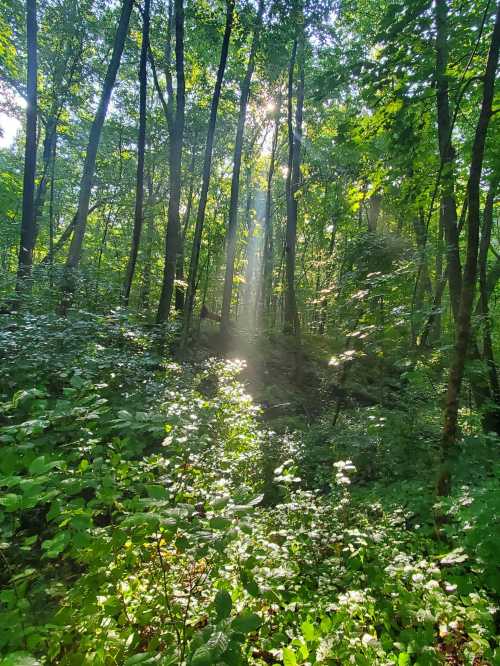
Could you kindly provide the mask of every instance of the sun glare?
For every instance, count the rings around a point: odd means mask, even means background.
[[[10,148],[12,145],[20,128],[21,123],[17,118],[10,116],[4,113],[0,113],[0,127],[1,131],[0,136],[0,148]]]

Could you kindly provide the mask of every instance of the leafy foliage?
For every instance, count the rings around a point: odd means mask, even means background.
[[[210,360],[197,367],[161,360],[154,335],[117,313],[106,318],[82,313],[65,322],[53,316],[13,316],[1,328],[6,371],[2,377],[1,540],[2,576],[0,642],[6,663],[178,664],[334,664],[439,664],[451,654],[465,663],[491,659],[493,629],[490,600],[477,581],[492,593],[498,584],[492,557],[498,544],[486,527],[486,516],[494,510],[493,482],[476,497],[461,494],[450,506],[449,551],[432,539],[432,532],[412,514],[413,507],[401,508],[364,500],[354,464],[345,460],[331,463],[329,493],[300,489],[300,458],[281,458],[273,481],[281,498],[277,504],[262,506],[266,482],[262,473],[268,445],[276,461],[294,450],[275,446],[258,422],[258,411],[235,378],[242,364]]]

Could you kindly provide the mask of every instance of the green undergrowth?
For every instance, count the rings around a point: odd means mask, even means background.
[[[494,621],[499,588],[498,565],[498,466],[492,453],[495,442],[471,438],[470,447],[484,452],[464,473],[444,508],[447,518],[440,541],[434,538],[431,474],[415,477],[416,469],[427,469],[432,463],[432,418],[412,414],[412,421],[376,408],[345,413],[335,429],[324,418],[306,433],[272,433],[238,379],[243,364],[209,359],[195,365],[174,363],[165,352],[175,331],[167,329],[163,342],[118,312],[106,317],[80,312],[65,320],[47,315],[5,317],[0,333],[2,359],[0,433],[0,652],[4,666],[46,664],[262,665],[358,664],[363,665],[498,664]]]

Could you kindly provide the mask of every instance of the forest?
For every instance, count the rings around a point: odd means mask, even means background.
[[[500,0],[0,0],[0,666],[500,666],[500,204],[500,92],[497,81],[500,40]]]

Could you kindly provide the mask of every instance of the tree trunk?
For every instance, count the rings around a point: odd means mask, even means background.
[[[153,176],[150,172],[147,176],[148,196],[146,206],[147,214],[145,215],[146,221],[145,247],[140,296],[140,305],[143,310],[148,310],[151,284],[153,239],[154,233],[154,216],[152,208],[154,199],[153,182]]]
[[[296,238],[297,234],[297,217],[298,209],[297,194],[300,182],[300,170],[302,135],[302,126],[304,95],[304,78],[305,38],[304,28],[301,24],[297,45],[298,76],[295,118],[295,127],[292,131],[292,141],[291,170],[289,163],[290,182],[287,206],[287,219],[285,245],[285,257],[286,261],[285,274],[286,278],[285,295],[284,332],[298,337],[300,333],[295,291]],[[290,118],[293,74],[292,66],[288,89],[289,103],[289,141],[290,143],[291,117]]]
[[[272,215],[272,187],[275,168],[281,113],[281,88],[280,88],[276,112],[269,167],[267,178],[264,227],[263,266],[263,271],[261,297],[261,319],[269,324],[269,318],[271,303],[271,298],[273,285],[272,281],[273,269],[273,256],[274,246]]]
[[[483,335],[483,358],[486,363],[490,392],[494,404],[493,408],[488,408],[483,418],[483,424],[486,431],[493,431],[500,435],[500,388],[498,379],[497,366],[495,361],[493,348],[491,319],[489,309],[489,299],[487,273],[487,257],[490,244],[493,221],[493,209],[499,178],[496,174],[491,181],[484,209],[483,224],[479,252],[479,282],[480,296],[478,304],[482,319]]]
[[[35,198],[35,222],[36,232],[38,232],[38,221],[42,215],[48,184],[52,158],[54,154],[54,149],[57,139],[57,118],[54,109],[50,114],[46,122],[43,148],[42,161],[43,165],[40,180],[36,189]]]
[[[467,250],[456,331],[456,340],[452,364],[450,368],[445,406],[444,423],[441,445],[443,467],[438,478],[437,490],[439,495],[445,495],[449,493],[451,481],[449,462],[458,436],[457,428],[458,416],[459,396],[470,337],[471,317],[477,274],[480,220],[480,184],[487,131],[491,116],[494,91],[496,70],[498,62],[500,39],[500,4],[497,11],[484,79],[482,104],[473,144],[468,186]]]
[[[62,299],[60,309],[64,315],[71,303],[76,285],[75,281],[76,273],[81,260],[92,186],[99,142],[111,95],[119,68],[126,37],[133,4],[133,0],[123,0],[119,22],[115,36],[112,54],[107,70],[97,110],[91,127],[80,186],[79,198],[74,231],[65,267],[62,288]]]
[[[185,299],[185,290],[184,285],[178,284],[184,281],[185,244],[186,240],[186,236],[190,221],[193,197],[195,177],[196,153],[197,138],[196,132],[193,141],[191,160],[189,171],[190,176],[189,183],[189,188],[187,200],[187,204],[184,219],[180,240],[180,247],[177,258],[176,269],[176,279],[177,283],[175,293],[175,308],[178,312],[183,311]]]
[[[221,333],[225,336],[228,332],[233,286],[234,269],[237,239],[237,226],[239,187],[243,142],[247,108],[250,91],[250,86],[255,65],[255,57],[259,45],[264,7],[264,0],[259,0],[258,11],[250,51],[245,77],[241,84],[238,122],[233,157],[233,167],[226,245],[226,264],[221,319]]]
[[[168,320],[174,287],[177,256],[179,250],[180,232],[180,219],[179,212],[180,206],[182,153],[185,117],[185,86],[184,63],[184,9],[183,0],[175,0],[174,9],[175,33],[175,54],[177,87],[175,116],[169,146],[169,170],[170,186],[167,228],[165,244],[165,258],[162,287],[157,314],[157,323],[162,323]]]
[[[420,207],[418,216],[414,216],[413,221],[416,239],[417,247],[419,254],[419,264],[420,268],[419,275],[419,293],[416,298],[417,308],[422,307],[424,295],[432,293],[432,289],[426,253],[426,235],[424,210]]]
[[[455,320],[458,316],[462,277],[462,272],[460,258],[456,203],[454,188],[454,150],[451,138],[452,129],[449,104],[448,76],[446,72],[448,65],[448,23],[447,0],[435,0],[436,48],[436,95],[439,149],[441,164],[441,194],[440,217],[444,232],[447,248],[447,274],[449,285],[452,308]]]
[[[130,253],[126,271],[123,293],[124,304],[128,307],[131,288],[135,270],[144,219],[144,166],[146,135],[147,74],[147,62],[149,39],[150,9],[150,0],[144,0],[142,39],[139,70],[139,122],[137,154],[136,192],[133,234]]]
[[[57,146],[57,140],[55,140],[53,144],[53,152],[51,160],[50,188],[49,209],[49,244],[50,266],[49,272],[50,278],[50,286],[52,290],[54,285],[53,282],[54,277],[53,274],[54,239],[54,208],[55,186],[55,169]]]
[[[31,273],[36,236],[35,203],[34,199],[37,143],[37,31],[36,0],[26,0],[27,58],[27,97],[26,120],[26,133],[24,167],[23,184],[21,229],[18,269],[16,287],[18,293],[22,291],[26,279],[31,277]]]

